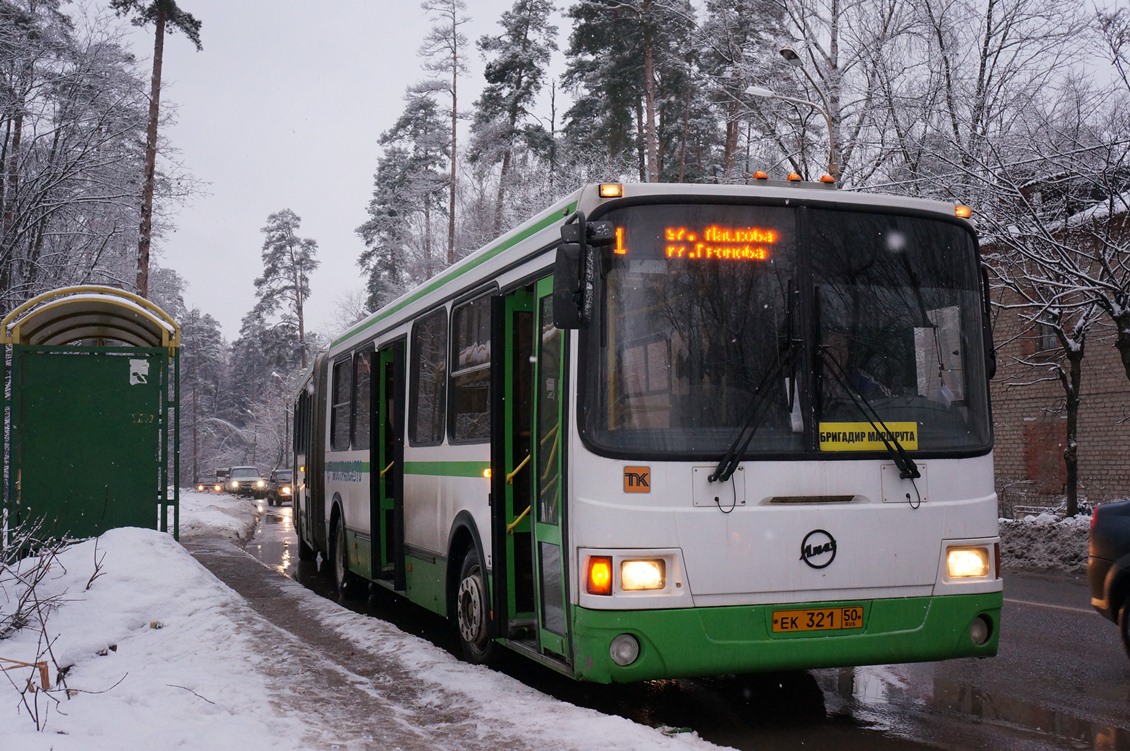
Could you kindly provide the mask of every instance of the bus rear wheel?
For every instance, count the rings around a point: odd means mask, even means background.
[[[463,559],[455,601],[456,622],[461,649],[465,659],[474,664],[486,664],[493,660],[496,650],[496,645],[492,639],[489,618],[489,606],[485,579],[478,552],[473,547]]]
[[[345,526],[343,520],[339,519],[334,529],[332,560],[335,584],[339,595],[343,597],[351,597],[355,595],[359,588],[357,576],[349,571],[347,560],[348,556],[346,543]]]

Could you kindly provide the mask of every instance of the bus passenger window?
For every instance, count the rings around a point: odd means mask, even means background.
[[[473,442],[490,440],[490,296],[483,296],[455,309],[453,316],[450,433],[453,442]]]
[[[358,353],[354,359],[352,417],[353,430],[352,445],[354,449],[368,449],[370,444],[371,408],[371,365],[374,352],[370,349]]]
[[[331,415],[331,429],[330,446],[332,450],[348,450],[350,437],[351,395],[351,360],[347,358],[334,363],[333,374],[333,403]]]
[[[412,445],[437,445],[443,441],[446,404],[447,338],[447,315],[445,309],[440,309],[417,322],[413,327],[411,345],[411,393],[409,423],[409,437]]]

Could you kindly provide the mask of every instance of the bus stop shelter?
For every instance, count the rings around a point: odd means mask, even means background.
[[[1,512],[6,530],[17,524],[41,524],[40,538],[85,538],[114,527],[137,526],[179,533],[179,435],[179,324],[150,301],[119,289],[102,286],[76,286],[58,289],[33,298],[9,313],[0,324],[0,343],[5,347],[5,459]]]

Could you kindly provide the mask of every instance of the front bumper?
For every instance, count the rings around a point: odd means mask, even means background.
[[[664,678],[927,661],[973,656],[986,657],[997,654],[1003,593],[856,601],[697,608],[670,610],[606,611],[574,609],[575,677],[600,683],[631,682]],[[771,626],[773,610],[849,607],[861,605],[866,609],[864,627],[858,631],[774,633]],[[615,665],[608,652],[612,640],[620,634],[632,634],[640,644],[638,659],[626,667]],[[982,644],[975,644],[970,636],[971,624],[980,617],[989,622],[989,638]]]

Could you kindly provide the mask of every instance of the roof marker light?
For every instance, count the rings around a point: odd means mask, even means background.
[[[955,204],[954,208],[955,216],[965,219],[971,218],[973,211],[971,207],[961,204]]]
[[[619,183],[601,183],[599,186],[599,197],[604,198],[618,198],[623,197],[623,185]]]
[[[820,183],[831,184],[836,182],[835,178],[828,174],[824,174],[820,179]]]
[[[787,180],[791,182],[798,182],[804,179],[797,173],[793,172],[787,176]]]
[[[752,176],[754,180],[767,180],[769,176],[766,172],[759,170],[754,172]]]

